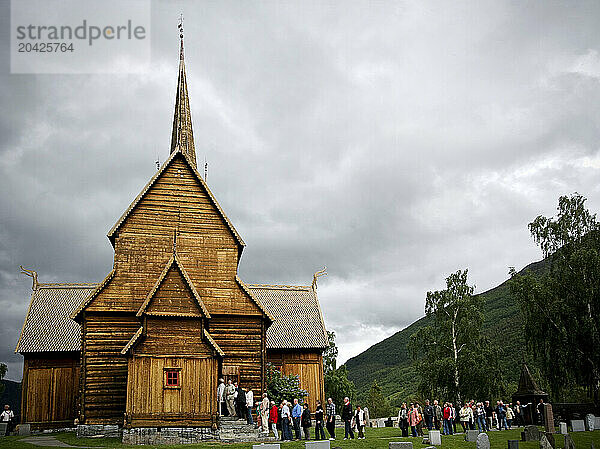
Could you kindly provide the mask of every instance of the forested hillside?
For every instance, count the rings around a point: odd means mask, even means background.
[[[407,347],[411,335],[421,328],[429,324],[428,317],[423,317],[390,337],[376,344],[357,356],[347,361],[348,376],[356,385],[359,400],[364,400],[371,384],[375,379],[382,388],[383,392],[394,406],[399,406],[401,402],[416,395],[417,381]],[[508,280],[498,286],[480,294],[485,300],[483,333],[492,340],[500,343],[502,374],[506,380],[508,392],[516,390],[525,348],[521,322],[520,323],[518,305],[511,297]],[[535,273],[542,271],[547,266],[545,260],[528,265],[523,271],[529,270]]]

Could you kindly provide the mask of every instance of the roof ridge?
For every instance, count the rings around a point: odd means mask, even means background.
[[[308,291],[312,290],[311,286],[297,285],[270,284],[245,284],[250,288],[260,288],[278,290],[290,289],[301,290],[308,290]]]
[[[38,283],[38,288],[93,288],[99,285],[99,281],[94,283]]]

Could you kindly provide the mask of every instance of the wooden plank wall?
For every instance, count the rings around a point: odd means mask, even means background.
[[[83,338],[82,365],[85,372],[83,378],[83,399],[84,403],[82,413],[87,424],[122,424],[125,410],[127,377],[127,358],[119,353],[141,325],[135,316],[105,315],[93,315],[86,313],[84,330],[85,334]]]
[[[218,362],[213,358],[160,357],[144,356],[135,356],[129,360],[129,369],[127,407],[128,420],[130,417],[132,427],[138,427],[173,424],[180,425],[211,425],[211,415],[216,414],[216,390]],[[164,388],[164,368],[181,368],[180,375],[181,388]]]
[[[29,423],[36,429],[40,429],[60,426],[71,425],[77,416],[77,409],[79,386],[79,353],[59,353],[57,354],[45,354],[25,355],[23,381],[22,404],[22,422]]]
[[[281,370],[282,374],[287,375],[293,374],[299,376],[301,387],[309,392],[308,403],[312,412],[314,412],[316,405],[316,400],[320,400],[323,405],[325,403],[323,363],[322,355],[320,351],[297,351],[293,352],[273,351],[267,352],[268,361]]]
[[[264,391],[264,369],[266,365],[262,355],[265,342],[261,318],[249,316],[213,316],[209,321],[209,331],[217,343],[225,353],[225,357],[223,361],[223,366],[238,366],[240,371],[240,383],[242,387],[252,389],[255,393]]]
[[[212,348],[202,341],[202,319],[182,319],[172,318],[168,319],[148,317],[146,320],[146,337],[135,347],[134,352],[137,355],[171,355],[180,354],[181,356],[192,355],[196,355],[208,357],[212,357],[214,352]]]

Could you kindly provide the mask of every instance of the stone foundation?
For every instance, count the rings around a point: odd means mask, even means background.
[[[120,438],[122,434],[122,430],[120,429],[118,425],[89,425],[81,424],[77,426],[77,438],[89,437],[93,437]]]
[[[219,430],[213,430],[209,427],[189,427],[181,428],[163,427],[161,428],[140,428],[124,429],[122,432],[122,441],[124,444],[141,445],[164,445],[187,444],[194,444],[212,440],[219,440]]]

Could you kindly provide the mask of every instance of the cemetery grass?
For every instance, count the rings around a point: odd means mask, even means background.
[[[381,429],[367,429],[365,440],[343,440],[343,430],[335,441],[331,441],[331,448],[354,449],[388,449],[390,441],[412,441],[414,449],[419,449],[429,446],[422,444],[422,438],[400,438],[400,430],[396,428],[383,428]],[[74,446],[99,447],[118,449],[141,447],[142,448],[159,447],[163,449],[204,449],[221,447],[232,449],[248,449],[252,448],[252,443],[237,443],[233,444],[217,443],[206,443],[194,445],[135,446],[122,444],[118,438],[84,439],[77,439],[74,433],[53,434],[59,440]],[[514,429],[507,431],[493,431],[488,433],[491,449],[507,449],[507,440],[511,439],[520,440],[520,433],[522,429]],[[579,432],[571,433],[575,444],[578,449],[589,449],[593,440],[596,447],[600,447],[600,430],[592,432]],[[455,449],[462,448],[475,449],[477,445],[473,442],[465,442],[463,433],[452,436],[442,436],[442,449]],[[41,447],[31,445],[21,441],[22,437],[6,437],[0,439],[0,448],[22,449],[32,449]],[[304,448],[304,443],[295,441],[281,444],[282,449],[297,449]],[[519,442],[520,449],[539,449],[539,442]],[[556,434],[557,449],[564,447],[564,441],[562,435]]]

